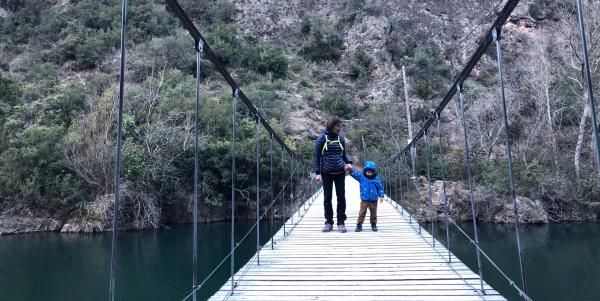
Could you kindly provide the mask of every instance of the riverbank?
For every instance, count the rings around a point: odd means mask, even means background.
[[[112,204],[107,197],[105,202],[97,202],[105,205],[86,209],[87,215],[60,217],[36,214],[29,210],[5,210],[0,215],[0,235],[42,232],[85,233],[106,232],[112,229]],[[413,184],[408,192],[404,192],[401,205],[421,222],[444,221],[444,192],[448,203],[448,212],[456,222],[467,222],[472,220],[469,191],[462,182],[433,181],[431,187],[431,203],[429,199],[429,188],[426,178],[419,177],[418,182],[420,202],[416,202],[417,197]],[[545,202],[517,195],[518,213],[518,222],[524,224],[600,222],[600,211],[596,208],[573,202]],[[511,197],[476,188],[473,193],[475,201],[477,220],[484,223],[499,224],[514,223],[514,212]],[[118,230],[142,230],[153,229],[192,222],[191,204],[184,202],[165,203],[161,211],[161,223],[153,225],[136,222],[122,222]],[[199,222],[204,223],[216,223],[230,220],[230,208],[226,206],[199,206]],[[240,220],[255,220],[255,211],[247,208],[236,208],[236,217]]]

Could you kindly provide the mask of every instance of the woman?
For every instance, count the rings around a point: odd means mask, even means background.
[[[342,233],[346,232],[345,222],[346,218],[345,209],[346,209],[345,190],[345,172],[352,169],[352,162],[347,156],[344,137],[340,134],[342,127],[341,119],[333,117],[327,123],[326,128],[321,134],[316,142],[314,158],[314,165],[313,169],[316,174],[315,179],[321,181],[323,185],[324,195],[324,208],[325,224],[322,230],[324,232],[330,232],[333,228],[332,188],[335,183],[337,199],[337,219],[338,231]]]

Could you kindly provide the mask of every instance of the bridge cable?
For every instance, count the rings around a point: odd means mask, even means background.
[[[408,200],[408,195],[410,192],[410,181],[409,183],[410,173],[408,172],[408,168],[406,164],[406,155],[404,156],[402,156],[402,166],[404,167],[403,170],[406,175],[406,193],[404,196],[407,202],[410,202],[410,200]],[[402,199],[400,199],[400,208],[402,208],[402,209],[401,213],[404,214],[404,207],[402,207]],[[409,213],[409,222],[412,219]],[[408,208],[408,203],[407,205]]]
[[[269,151],[270,161],[269,165],[270,183],[270,191],[271,203],[273,202],[274,198],[274,193],[273,172],[273,136],[274,135],[270,134],[269,145]],[[274,218],[274,210],[275,209],[271,210],[270,219],[270,224],[271,244],[271,248],[273,251],[274,247],[274,243],[273,239],[274,233],[273,234]]]
[[[256,172],[256,225],[257,223],[256,232],[256,244],[257,264],[261,265],[260,264],[260,225],[259,221],[260,207],[260,148],[259,144],[260,142],[259,131],[260,115],[257,114],[255,117],[255,139],[256,143],[255,150]]]
[[[231,285],[231,294],[233,294],[235,286],[234,276],[235,253],[234,255],[235,247],[235,204],[236,164],[236,112],[236,106],[238,95],[238,89],[234,89],[232,97],[232,130],[231,153],[231,242],[230,263]]]
[[[410,153],[411,157],[412,169],[412,180],[414,185],[416,196],[416,222],[420,225],[419,213],[420,209],[420,193],[419,188],[418,179],[416,175],[416,144],[411,147],[411,151]],[[421,234],[421,227],[418,228],[418,233]]]
[[[249,235],[253,231],[256,226],[256,222],[246,233],[240,240],[240,241],[235,244],[233,249],[228,253],[227,253],[222,260],[213,270],[208,276],[206,276],[202,283],[196,286],[196,288],[185,297],[182,301],[186,300],[193,295],[194,291],[198,291],[206,282],[229,258],[234,252]],[[272,202],[267,207],[265,211],[260,217],[261,220],[265,216],[267,212],[273,208],[275,204],[279,199],[283,199],[283,195],[284,195],[290,181],[289,177],[284,183],[282,188],[274,197]]]
[[[192,254],[193,280],[192,289],[197,285],[197,272],[198,268],[197,259],[197,252],[198,239],[197,230],[198,219],[197,215],[198,207],[198,202],[199,160],[199,138],[200,116],[200,87],[201,65],[201,54],[203,46],[201,42],[197,45],[196,58],[196,93],[195,116],[195,139],[194,162],[193,206],[193,237]],[[196,301],[196,294],[194,294],[193,301]]]
[[[293,207],[293,202],[291,198],[291,197],[293,193],[293,177],[294,175],[292,171],[293,167],[293,161],[291,157],[290,156],[289,165],[289,174],[291,181],[290,179],[289,191],[287,195],[287,203],[285,206],[286,211],[285,220],[286,222],[291,219],[293,218],[291,214],[290,213],[292,205]]]
[[[461,118],[464,135],[465,163],[466,162],[468,180],[469,198],[471,207],[473,227],[476,246],[479,246],[479,242],[475,208],[474,201],[472,181],[472,173],[470,157],[469,144],[468,139],[467,126],[465,117],[464,112],[464,98],[461,89],[461,85],[456,86],[456,87],[459,98],[460,104]],[[477,260],[479,271],[481,289],[484,293],[483,280],[483,272],[481,264],[480,253],[479,248],[476,248]]]
[[[437,112],[435,116],[436,116],[438,137],[439,138],[440,152],[439,158],[440,164],[440,171],[442,182],[442,192],[443,204],[445,211],[449,211],[448,201],[446,193],[446,187],[444,163],[444,150],[442,142],[441,119],[441,112]],[[450,241],[448,220],[448,216],[446,213],[445,218],[446,238],[448,253],[448,258],[449,264],[451,261],[451,245]]]
[[[471,236],[469,236],[466,232],[450,215],[448,210],[440,209],[436,209],[437,212],[442,213],[447,217],[449,222],[458,229],[461,234],[469,240],[469,242],[475,246],[475,248],[479,250],[485,259],[489,261],[492,266],[506,279],[510,286],[514,288],[519,294],[523,298],[528,301],[532,301],[531,298],[512,281],[506,274],[487,254]],[[443,255],[435,248],[433,248],[436,253],[443,257]],[[433,247],[429,241],[423,240],[428,244]],[[460,278],[466,281],[460,274],[459,275]],[[456,272],[452,266],[449,267]],[[414,226],[413,227],[414,230],[417,231]],[[416,225],[420,227],[420,225]]]
[[[281,221],[283,225],[284,236],[287,235],[286,230],[286,222],[285,215],[286,209],[285,200],[285,189],[284,192],[282,203],[282,206],[279,211],[281,211],[280,214]],[[285,160],[283,152],[283,146],[280,150],[280,154],[281,162],[280,166],[281,174],[283,174],[285,169],[284,164]],[[288,188],[284,187],[284,189]]]
[[[585,73],[585,77],[589,101],[590,112],[591,118],[594,148],[595,152],[595,159],[600,181],[600,142],[598,136],[598,130],[596,113],[596,109],[593,96],[593,89],[589,63],[588,51],[587,42],[585,34],[584,16],[583,16],[581,0],[577,0],[577,11],[579,23],[582,47],[583,53],[583,57]]]
[[[432,213],[430,217],[431,228],[431,232],[433,245],[434,249],[436,245],[435,240],[435,222],[433,212],[434,214],[434,209],[432,197],[431,179],[430,166],[430,152],[429,133],[427,130],[424,136],[424,137],[426,153],[426,168],[427,172],[428,190],[428,197],[430,202],[431,210],[432,208]]]
[[[397,168],[399,176],[398,181],[398,186],[399,200],[397,206],[401,208],[401,215],[405,214],[404,213],[404,209],[402,207],[403,202],[405,195],[404,197],[403,186],[403,180],[404,174],[402,162],[399,159],[398,163],[398,167]]]
[[[492,42],[491,32],[495,27],[499,33],[502,26],[506,21],[516,6],[519,2],[519,0],[508,0],[496,19],[486,34],[479,43],[476,49],[461,72],[460,72],[451,88],[447,92],[442,100],[434,112],[435,113],[443,111],[447,105],[452,99],[457,92],[455,87],[461,85],[468,78],[472,71],[479,61],[481,57],[485,54],[488,47]],[[400,151],[395,155],[384,162],[384,164],[388,163],[408,152],[423,135],[425,130],[429,128],[435,121],[435,117],[431,116],[425,123],[416,135],[414,135],[404,149]]]
[[[170,9],[180,21],[182,25],[190,34],[194,40],[196,46],[201,40],[204,47],[202,50],[206,58],[212,63],[215,68],[223,77],[233,91],[237,91],[237,96],[244,104],[248,109],[250,114],[260,114],[257,109],[243,92],[237,82],[233,78],[218,55],[214,52],[210,46],[194,24],[184,11],[176,0],[165,0]],[[273,137],[280,146],[296,160],[303,161],[304,159],[293,151],[285,144],[283,139],[278,135],[265,118],[261,116],[260,121],[263,126]]]
[[[394,172],[397,176],[394,177],[394,201],[394,205],[397,209],[398,206],[398,202],[395,200],[398,200],[398,191],[399,193],[398,187],[399,175],[400,171],[399,166],[399,162],[398,165],[394,164],[393,167],[394,168]],[[401,197],[400,198],[401,200]]]
[[[498,69],[498,74],[500,81],[500,91],[503,109],[503,117],[505,133],[505,143],[507,148],[508,160],[508,176],[510,180],[510,189],[515,219],[514,221],[515,225],[515,230],[517,245],[518,255],[522,286],[524,292],[527,292],[526,285],[526,281],[520,237],[518,207],[516,196],[514,179],[512,165],[512,158],[511,143],[509,133],[508,117],[505,96],[503,69],[500,44],[500,36],[498,36],[495,28],[492,32],[493,38],[496,44],[496,48]]]
[[[117,257],[117,234],[119,210],[121,173],[122,163],[122,147],[123,125],[124,96],[125,82],[125,62],[126,48],[125,41],[127,17],[127,0],[121,0],[121,19],[120,48],[121,46],[119,89],[118,112],[117,143],[116,154],[115,189],[115,199],[113,209],[112,231],[111,252],[111,266],[109,290],[109,301],[115,301],[116,282],[117,266],[116,267]]]
[[[407,200],[406,199],[407,204],[407,208],[411,207],[410,206],[410,198],[407,196],[409,196],[412,183],[411,171],[408,166],[406,162],[406,154],[404,154],[404,164],[406,168],[407,172],[406,180],[407,192],[406,196]],[[412,224],[412,215],[408,212],[407,211],[409,218],[409,223]]]

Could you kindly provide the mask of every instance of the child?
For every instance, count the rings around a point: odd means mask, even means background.
[[[377,222],[377,198],[383,203],[384,191],[383,186],[376,172],[376,164],[372,161],[366,161],[362,174],[352,169],[350,175],[360,183],[360,188],[361,204],[356,228],[354,232],[362,232],[362,222],[363,224],[368,206],[370,213],[370,219],[372,231],[378,231],[376,224]]]

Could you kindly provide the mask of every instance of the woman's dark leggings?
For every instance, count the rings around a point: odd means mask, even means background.
[[[325,223],[333,225],[332,191],[335,182],[336,193],[337,197],[337,225],[344,225],[346,218],[345,209],[346,211],[345,186],[345,172],[338,174],[321,174],[322,179],[324,194],[324,215],[326,220]]]

